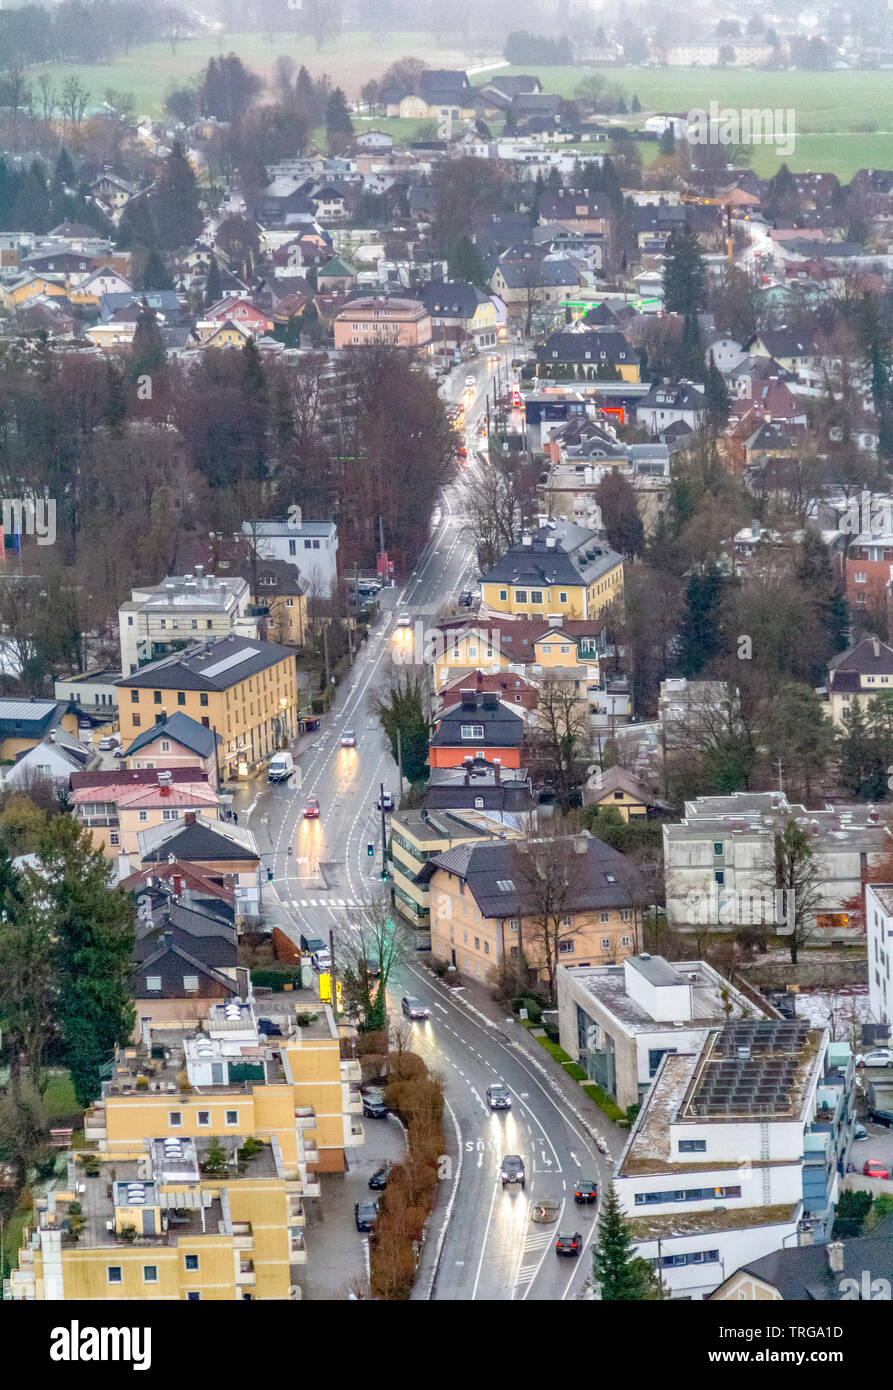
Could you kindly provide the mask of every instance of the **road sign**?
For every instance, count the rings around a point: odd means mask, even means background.
[[[336,980],[335,985],[335,997],[336,1011],[339,1013],[343,1012],[343,985],[341,980]]]

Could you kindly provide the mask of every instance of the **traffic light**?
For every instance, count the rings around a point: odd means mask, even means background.
[[[385,867],[381,871],[380,876],[382,881],[387,881],[389,876],[388,871]]]
[[[272,867],[267,869],[268,882],[272,883],[274,879],[274,872]]]
[[[374,856],[374,843],[370,842],[367,845],[367,854],[370,858]]]

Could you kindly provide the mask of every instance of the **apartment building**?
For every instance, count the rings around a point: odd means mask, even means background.
[[[335,349],[381,347],[401,348],[413,353],[425,353],[430,351],[433,332],[431,315],[423,304],[416,300],[378,296],[368,296],[352,300],[336,315],[333,324]]]
[[[557,985],[561,1046],[623,1109],[640,1102],[649,1089],[665,1053],[685,1051],[702,1041],[707,1027],[724,1023],[727,1009],[729,1018],[763,1017],[762,1012],[705,962],[692,961],[670,964],[662,956],[629,955],[621,964],[585,967],[563,964],[559,967]]]
[[[893,1023],[893,884],[870,883],[865,886],[865,911],[868,965],[870,1006],[872,1018],[880,1023]]]
[[[218,749],[222,740],[220,736],[188,715],[176,711],[163,721],[144,729],[124,751],[122,766],[132,770],[167,770],[193,768],[215,788],[217,784]]]
[[[250,596],[248,582],[238,577],[217,578],[202,573],[202,567],[197,565],[197,573],[170,577],[161,584],[132,590],[131,599],[119,608],[119,633],[122,673],[126,676],[135,672],[143,665],[198,640],[209,640],[234,633],[246,637],[257,637],[257,620],[249,614]]]
[[[533,532],[526,532],[519,543],[510,547],[493,568],[481,577],[481,592],[484,603],[494,612],[520,617],[549,619],[553,616],[576,620],[597,619],[615,599],[623,595],[623,558],[611,549],[600,533],[565,521],[552,521]]]
[[[126,748],[145,729],[164,722],[176,711],[181,711],[220,736],[219,761],[222,776],[226,779],[246,775],[251,767],[267,757],[296,733],[299,704],[294,650],[286,646],[231,636],[212,642],[199,643],[123,677],[119,683],[119,713],[121,738]]]
[[[161,770],[147,778],[137,777],[134,772],[123,770],[75,774],[70,794],[72,809],[79,823],[91,831],[93,845],[115,861],[120,854],[136,855],[138,851],[138,835],[143,830],[171,822],[183,821],[187,813],[201,813],[209,820],[219,820],[219,803],[216,791],[202,774],[191,769],[176,769],[179,775],[174,779],[174,770]]]
[[[259,916],[261,894],[260,855],[255,837],[249,829],[185,810],[182,818],[176,818],[139,831],[137,837],[137,854],[131,857],[142,867],[164,863],[172,858],[193,865],[199,873],[213,878],[216,882],[233,888],[237,912],[247,917]]]
[[[559,838],[545,850],[500,840],[495,843],[463,843],[426,861],[418,877],[429,886],[432,953],[439,959],[450,961],[466,974],[490,981],[504,962],[527,963],[531,984],[548,977],[543,947],[544,929],[563,963],[572,959],[583,964],[613,963],[636,951],[638,913],[647,893],[639,871],[626,858],[587,833],[578,836]],[[536,887],[542,858],[547,862],[546,875],[559,877],[563,887],[546,910]]]
[[[739,925],[785,926],[784,908],[775,899],[775,836],[791,818],[809,835],[818,871],[818,900],[811,916],[813,938],[817,943],[852,942],[859,934],[859,918],[847,904],[859,899],[868,871],[878,866],[891,845],[891,835],[873,806],[829,807],[820,811],[789,803],[782,793],[736,793],[726,797],[701,797],[685,803],[683,820],[663,827],[667,917],[670,927],[683,931],[698,923],[732,931]]]
[[[286,520],[251,520],[242,522],[241,535],[263,560],[286,562],[299,571],[307,593],[307,585],[315,597],[329,598],[338,579],[337,562],[338,542],[337,527],[334,522],[304,521],[300,508],[292,507]],[[274,585],[259,584],[261,576],[276,572],[259,565],[257,601],[263,603],[262,593],[269,589],[273,593]]]
[[[459,702],[443,710],[437,720],[435,731],[429,743],[429,762],[432,769],[459,766],[469,757],[480,757],[506,768],[521,769],[521,753],[525,738],[525,721],[516,710],[502,701],[496,692],[479,692],[470,689],[460,691]]]
[[[395,812],[392,817],[389,850],[394,900],[397,911],[417,928],[430,928],[430,895],[428,881],[418,882],[418,873],[428,860],[460,843],[482,843],[507,834],[514,838],[519,831],[508,831],[501,820],[473,810],[436,812],[424,809]]]
[[[341,1060],[338,1030],[330,1009],[312,1000],[318,1019],[302,1029],[292,1025],[275,1047],[259,1034],[252,1005],[234,1001],[213,1008],[199,1030],[150,1029],[143,1045],[122,1050],[85,1122],[86,1140],[96,1148],[69,1155],[68,1183],[36,1203],[33,1227],[26,1228],[17,1268],[4,1289],[13,1300],[68,1300],[175,1299],[184,1301],[298,1298],[306,1256],[304,1201],[320,1195],[319,1171],[342,1171],[345,1149],[364,1142],[359,1063]],[[224,1151],[225,1163],[211,1150],[215,1140]]]
[[[789,1245],[818,1243],[828,1239],[852,1140],[856,1072],[848,1044],[830,1042],[828,1030],[811,1028],[808,1022],[745,1019],[705,1029],[698,1044],[664,1056],[614,1172],[614,1185],[639,1256],[653,1260],[673,1298],[698,1299],[710,1294],[730,1272]]]

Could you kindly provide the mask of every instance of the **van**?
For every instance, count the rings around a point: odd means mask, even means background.
[[[279,782],[285,780],[291,776],[294,770],[294,759],[289,751],[280,751],[271,759],[268,770],[268,777],[270,782]]]
[[[322,937],[308,937],[301,932],[300,939],[300,944],[303,952],[311,955],[327,948],[327,943]]]

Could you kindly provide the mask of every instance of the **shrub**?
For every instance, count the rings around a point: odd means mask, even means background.
[[[313,697],[311,703],[311,710],[314,715],[322,715],[326,710],[326,703],[324,699],[317,697]]]
[[[447,960],[434,959],[432,962],[432,968],[434,972],[439,978],[443,978],[447,974],[450,964]]]
[[[641,1111],[641,1103],[635,1103],[626,1107],[626,1118],[632,1126]]]
[[[283,984],[288,983],[300,986],[302,978],[300,968],[288,966],[271,966],[262,968],[252,969],[250,973],[253,985],[260,987],[268,987],[275,990],[281,989]]]
[[[563,1064],[572,1062],[572,1058],[556,1043],[552,1041],[547,1037],[541,1037],[536,1038],[553,1059]]]
[[[135,1240],[137,1233],[136,1227],[131,1224],[122,1226],[119,1234],[125,1242],[130,1243]]]
[[[366,1032],[358,1035],[355,1040],[357,1057],[362,1058],[368,1054],[375,1054],[385,1058],[388,1051],[388,1036],[386,1030]]]
[[[176,1081],[180,1092],[183,1094],[191,1093],[192,1087],[186,1070],[182,1070],[177,1073]]]
[[[535,998],[528,995],[515,997],[512,1002],[513,1011],[517,1012],[522,1008],[526,1008],[530,1021],[535,1024],[539,1024],[542,1017],[542,1004]]]
[[[295,1021],[297,1027],[302,1028],[310,1026],[317,1021],[318,1015],[314,1013],[302,1013],[296,1015]]]
[[[20,1211],[29,1212],[33,1209],[34,1201],[33,1191],[29,1186],[24,1186],[19,1194],[17,1201],[17,1206]]]
[[[564,1063],[564,1069],[570,1077],[576,1081],[581,1082],[587,1080],[587,1074],[584,1069],[574,1062]]]
[[[625,1120],[624,1113],[599,1085],[593,1083],[581,1085],[583,1090],[595,1104],[601,1108],[608,1118],[617,1123]]]
[[[388,1068],[388,1082],[409,1081],[427,1077],[427,1068],[422,1058],[416,1054],[410,1053],[404,1053],[391,1061]]]
[[[253,1136],[250,1136],[245,1139],[244,1145],[239,1149],[239,1158],[245,1160],[249,1160],[264,1150],[264,1144]]]
[[[554,1043],[558,1043],[560,1039],[560,1034],[558,1026],[552,1022],[548,1021],[543,1023],[543,1027],[547,1038]]]
[[[136,1086],[137,1090],[143,1091],[147,1090],[149,1085],[148,1078],[144,1076],[137,1077]]]
[[[80,1202],[76,1201],[68,1202],[68,1213],[69,1217],[78,1216],[82,1215],[82,1206]]]

